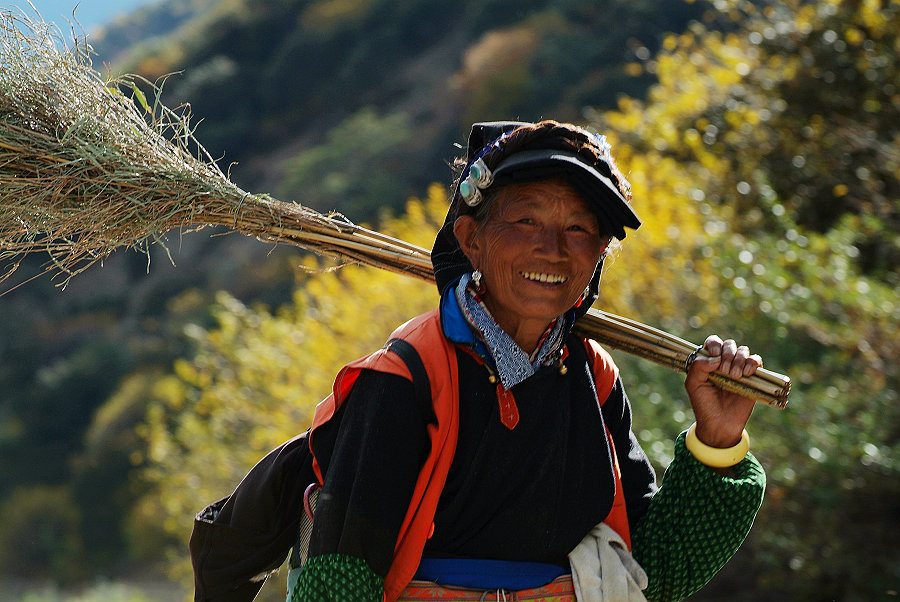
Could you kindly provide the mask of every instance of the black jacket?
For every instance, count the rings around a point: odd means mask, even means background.
[[[194,571],[195,602],[247,602],[255,597],[270,572],[280,567],[297,538],[305,488],[316,480],[307,438],[308,433],[303,433],[276,448],[255,465],[231,495],[210,505],[196,516],[190,542],[190,553]]]

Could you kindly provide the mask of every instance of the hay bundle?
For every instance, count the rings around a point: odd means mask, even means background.
[[[0,265],[0,282],[9,277],[28,253],[43,252],[49,254],[48,271],[55,271],[64,283],[123,245],[144,249],[170,229],[224,226],[263,240],[288,243],[317,253],[431,280],[430,254],[425,249],[355,225],[341,215],[324,215],[297,204],[246,192],[232,183],[193,135],[188,106],[174,111],[158,102],[159,88],[150,102],[140,88],[151,84],[130,76],[106,82],[92,67],[89,46],[81,42],[68,43],[54,26],[2,8],[0,12]],[[578,323],[580,332],[603,343],[683,372],[697,346],[634,321],[593,310]],[[761,369],[756,376],[734,380],[721,376],[716,383],[782,409],[786,404],[791,381],[786,377]]]
[[[89,48],[81,43],[67,48],[54,26],[3,11],[0,27],[0,128],[0,184],[2,188],[0,260],[14,260],[2,277],[9,276],[25,253],[45,250],[51,258],[50,266],[67,280],[123,245],[144,247],[170,229],[188,226],[221,225],[270,241],[289,242],[317,252],[341,256],[351,260],[426,277],[431,271],[428,254],[407,243],[356,226],[340,216],[325,216],[294,203],[284,203],[263,195],[251,195],[231,183],[192,135],[189,110],[174,112],[155,100],[150,104],[133,77],[106,82],[91,66]]]

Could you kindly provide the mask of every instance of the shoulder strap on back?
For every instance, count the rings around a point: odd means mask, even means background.
[[[418,352],[412,344],[401,338],[392,338],[385,344],[385,348],[396,354],[403,360],[410,372],[415,390],[416,400],[424,402],[430,399],[431,393],[431,387],[427,371]]]
[[[420,395],[420,386],[432,403],[436,422],[428,426],[431,448],[416,482],[409,508],[403,522],[395,549],[394,560],[385,581],[385,600],[390,602],[396,599],[415,573],[420,561],[425,542],[430,534],[437,503],[455,453],[458,434],[459,409],[455,399],[458,394],[458,371],[455,348],[451,342],[443,336],[439,310],[435,309],[413,319],[396,329],[391,338],[404,339],[399,343],[393,343],[344,367],[336,377],[332,393],[317,406],[310,435],[312,439],[318,426],[330,420],[350,392],[361,370],[368,369],[409,377],[416,388],[416,395]],[[313,465],[317,478],[322,482],[323,476],[314,456]],[[409,344],[414,354],[402,350]],[[417,374],[420,363],[422,375]]]
[[[594,340],[584,338],[583,342],[592,370],[599,406],[602,414],[604,404],[612,390],[618,377],[618,369],[609,353]],[[621,469],[614,439],[604,421],[604,427],[612,459],[615,482],[615,490],[613,504],[609,514],[604,521],[622,537],[629,551],[631,550],[631,540],[627,512],[627,507],[621,477]]]
[[[582,338],[583,345],[587,353],[589,362],[593,370],[593,374],[599,402],[601,407],[606,400],[613,388],[618,377],[618,369],[609,353],[595,340],[586,338]]]

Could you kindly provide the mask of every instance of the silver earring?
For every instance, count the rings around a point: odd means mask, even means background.
[[[483,274],[477,269],[472,272],[471,278],[473,284],[476,289],[481,289],[481,281]]]

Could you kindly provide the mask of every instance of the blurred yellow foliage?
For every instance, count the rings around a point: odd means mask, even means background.
[[[701,302],[711,316],[721,311],[721,301],[711,292],[717,289],[718,271],[704,256],[703,248],[708,241],[707,217],[702,212],[707,188],[718,188],[718,181],[729,173],[729,158],[717,155],[713,146],[703,141],[711,126],[704,113],[710,107],[724,104],[731,88],[740,82],[744,74],[758,66],[744,40],[709,31],[700,37],[690,34],[667,37],[663,44],[665,51],[658,56],[658,84],[650,91],[648,104],[632,99],[621,99],[618,110],[600,115],[601,128],[608,131],[618,163],[632,183],[635,209],[644,221],[642,227],[627,238],[601,290],[600,309],[636,316],[653,323],[676,316],[685,318],[686,294]],[[761,118],[756,108],[745,104],[731,104],[733,108],[725,112],[725,119],[734,129],[760,124]],[[691,278],[697,286],[659,286],[660,282],[670,282]],[[727,216],[727,209],[722,209],[717,216]],[[723,135],[738,135],[736,130]]]

